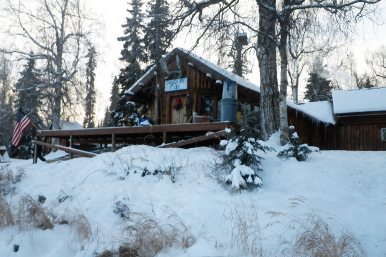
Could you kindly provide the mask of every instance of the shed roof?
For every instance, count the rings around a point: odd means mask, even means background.
[[[327,101],[309,102],[302,104],[296,104],[290,101],[287,101],[287,106],[303,113],[307,115],[311,118],[324,123],[335,124],[335,121],[332,108],[331,102]]]
[[[332,90],[333,108],[334,114],[347,114],[351,113],[372,112],[386,111],[386,88],[370,88],[372,89],[349,90]]]
[[[249,81],[239,76],[232,73],[208,60],[205,59],[195,54],[188,50],[181,48],[175,48],[164,57],[167,63],[170,59],[177,54],[182,55],[190,60],[200,64],[204,69],[214,73],[222,79],[227,79],[235,81],[238,85],[260,93],[260,88],[256,85]],[[134,83],[125,93],[132,95],[136,93],[142,85],[146,83],[150,79],[154,76],[157,68],[155,64],[147,70],[145,74]]]

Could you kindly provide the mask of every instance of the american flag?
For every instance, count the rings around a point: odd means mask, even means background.
[[[17,147],[20,145],[22,137],[24,133],[28,128],[31,124],[31,121],[28,116],[24,114],[20,109],[16,115],[16,125],[13,132],[12,143],[13,146]]]

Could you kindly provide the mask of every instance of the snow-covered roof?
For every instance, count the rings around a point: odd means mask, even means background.
[[[235,74],[224,69],[210,61],[203,58],[195,54],[188,50],[181,48],[175,48],[174,50],[168,53],[165,57],[166,59],[173,55],[175,51],[179,51],[187,55],[196,61],[199,62],[230,80],[234,81],[241,86],[260,93],[260,88],[256,85],[249,81]],[[135,93],[134,90],[136,88],[141,84],[143,80],[156,71],[156,65],[154,65],[124,93],[132,95]]]
[[[386,111],[386,88],[370,88],[372,89],[349,90],[332,90],[333,110],[335,114],[337,114],[367,112]]]
[[[60,125],[61,130],[70,130],[83,129],[83,126],[77,122],[76,121],[70,122],[72,121],[60,121],[59,127]]]
[[[306,114],[312,118],[325,123],[335,124],[335,121],[332,109],[332,104],[328,101],[309,102],[302,104],[296,104],[290,101],[287,101],[287,105],[292,108],[298,111],[302,112]]]
[[[197,61],[198,61],[204,64],[210,68],[216,71],[225,77],[236,82],[239,85],[247,88],[257,92],[260,92],[260,88],[255,84],[223,68],[217,65],[212,62],[201,57],[193,53],[192,52],[182,48],[177,48],[181,51],[187,54]]]

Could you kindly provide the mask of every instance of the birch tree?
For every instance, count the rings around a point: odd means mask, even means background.
[[[258,8],[258,23],[248,22],[240,22],[240,24],[257,32],[257,41],[255,45],[257,59],[259,63],[260,83],[260,119],[261,135],[262,139],[266,139],[280,127],[281,133],[281,139],[282,145],[288,141],[288,125],[286,101],[288,82],[287,76],[288,64],[288,36],[293,25],[293,15],[297,12],[307,10],[314,10],[320,12],[318,18],[328,18],[333,19],[345,30],[344,25],[350,22],[359,20],[373,11],[370,6],[381,0],[284,0],[280,1],[272,0],[238,1],[240,0],[204,0],[198,1],[180,0],[179,11],[180,14],[176,19],[179,25],[177,31],[180,31],[182,27],[189,27],[196,20],[201,21],[207,21],[207,27],[212,26],[224,13],[229,12],[242,17],[242,14],[236,12],[236,6],[239,4],[250,4],[254,8]],[[281,62],[280,63],[280,98],[279,93],[276,50],[279,50]],[[203,34],[209,30],[204,29]],[[280,101],[280,112],[279,109],[279,99]],[[210,8],[210,12],[205,10]],[[205,16],[210,18],[204,19]]]
[[[86,16],[83,12],[83,8],[80,0],[63,0],[59,1],[49,0],[32,0],[28,1],[14,0],[7,0],[10,18],[14,20],[15,27],[11,28],[11,33],[16,36],[17,42],[25,42],[26,46],[21,47],[15,46],[15,48],[7,51],[13,53],[29,56],[34,59],[42,65],[49,68],[45,70],[47,79],[42,86],[50,89],[51,115],[52,125],[53,129],[58,129],[60,120],[64,112],[63,108],[72,105],[74,100],[74,95],[79,94],[79,84],[76,78],[81,60],[84,56],[83,51],[86,40],[87,33],[85,30]],[[33,54],[29,53],[33,50]]]
[[[13,123],[14,114],[13,107],[13,98],[11,92],[12,91],[10,74],[11,72],[11,66],[10,62],[4,54],[1,54],[0,57],[0,146],[4,145],[8,145],[12,136],[12,128],[11,124]]]
[[[386,82],[386,46],[381,46],[381,47],[377,49],[373,52],[371,53],[369,58],[367,59],[367,63],[370,67],[374,75],[378,78]]]

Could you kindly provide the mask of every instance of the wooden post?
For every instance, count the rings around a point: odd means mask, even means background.
[[[167,133],[165,130],[163,133],[163,143],[166,144],[167,138]]]
[[[73,137],[74,136],[70,135],[70,146],[68,147],[73,148]],[[73,159],[73,153],[70,153],[70,159]]]
[[[35,136],[34,151],[33,160],[33,164],[36,164],[37,162],[37,142],[36,144],[37,140],[37,136]]]
[[[116,148],[116,139],[115,134],[112,134],[112,152],[115,152]]]

